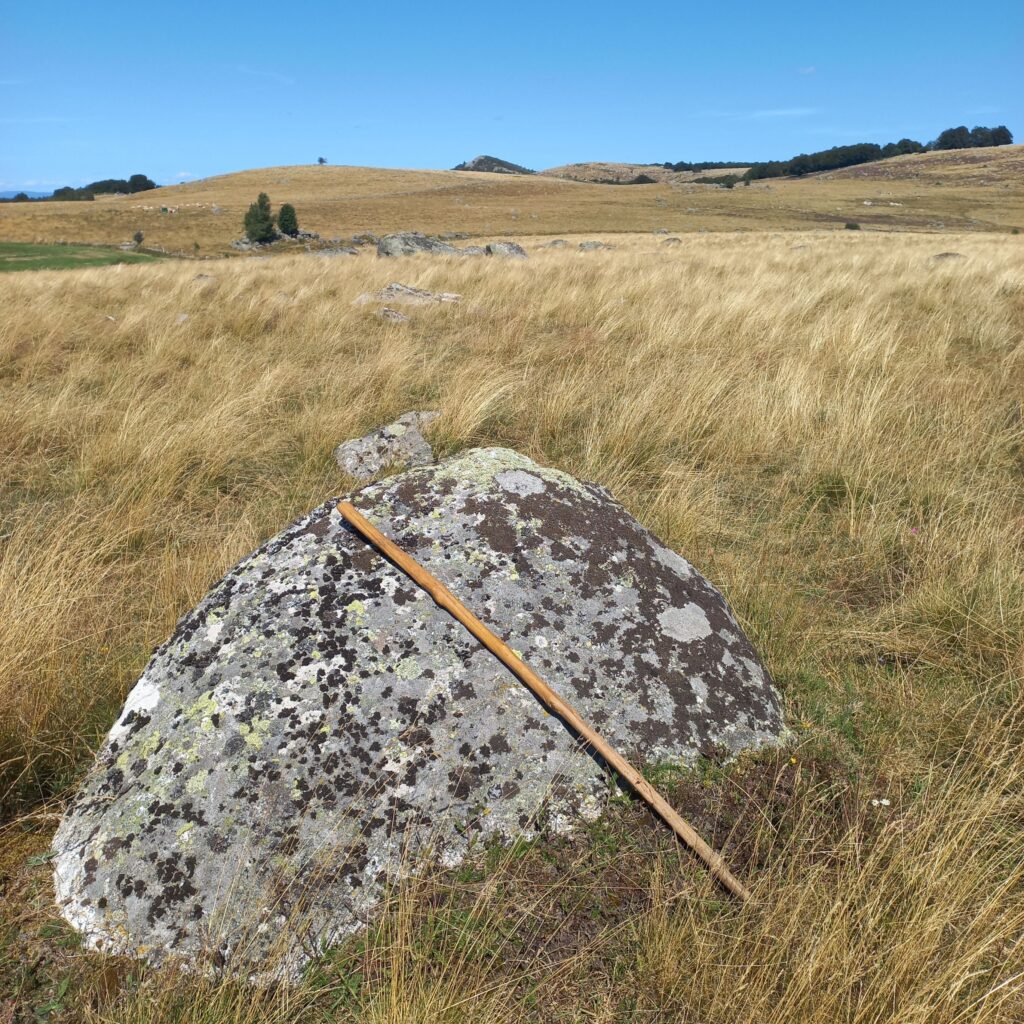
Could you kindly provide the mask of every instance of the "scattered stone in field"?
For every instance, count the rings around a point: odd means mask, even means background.
[[[461,248],[460,252],[464,255],[475,256],[482,256],[487,254],[485,247],[476,245],[472,245]]]
[[[668,235],[668,229],[664,228],[656,228],[653,230],[653,234],[658,235]]]
[[[578,248],[581,251],[590,251],[602,249],[611,249],[615,247],[602,241],[592,240],[590,241],[583,241],[579,243]]]
[[[424,857],[451,868],[486,842],[563,831],[599,815],[609,792],[605,771],[499,662],[423,592],[346,526],[333,499],[297,521],[229,571],[159,648],[133,690],[53,840],[56,897],[62,913],[93,949],[258,973],[275,950],[286,957],[276,972],[292,978],[317,951],[364,927],[390,885]],[[638,761],[691,764],[703,753],[775,745],[783,734],[780,701],[757,655],[714,586],[634,520],[606,491],[503,449],[478,450],[368,486],[353,499],[365,516],[445,582],[614,745]]]
[[[378,313],[381,318],[393,322],[407,322],[409,317],[397,310],[387,307],[382,307]]]
[[[526,259],[529,256],[522,246],[510,241],[500,241],[487,244],[485,247],[485,251],[488,256],[506,258]]]
[[[454,255],[460,252],[458,248],[436,238],[428,236],[418,232],[406,232],[387,235],[380,239],[377,245],[377,256],[389,257],[411,255],[422,252],[445,255]]]
[[[386,467],[394,465],[415,466],[429,465],[434,462],[432,449],[422,433],[440,414],[432,411],[418,412],[413,411],[405,414],[395,421],[363,437],[344,442],[335,449],[334,456],[340,469],[361,481],[368,480]]]
[[[538,248],[564,248],[568,246],[568,241],[563,239],[554,239],[539,245]]]
[[[966,258],[963,254],[952,251],[946,251],[935,254],[931,257],[934,260],[943,261],[947,260],[962,259]]]
[[[442,292],[436,293],[406,285],[398,282],[392,282],[377,292],[374,298],[382,301],[410,305],[428,305],[452,303],[457,303],[461,301],[461,294]]]
[[[197,273],[192,280],[198,282],[214,280],[214,276],[209,274],[203,273]]]
[[[105,319],[111,322],[116,322],[116,317],[108,314],[104,316]]]
[[[682,242],[681,238],[675,236],[671,236],[662,240],[662,245],[675,246],[681,244]]]
[[[347,246],[332,246],[332,247],[316,250],[314,251],[314,255],[321,257],[332,257],[345,255],[350,256],[358,256],[360,251],[356,248]]]
[[[179,325],[183,324],[189,320],[189,314],[182,312],[176,316],[175,323]]]
[[[359,234],[353,236],[351,240],[353,245],[357,246],[372,245],[377,245],[380,240],[379,236],[372,233],[367,232]]]

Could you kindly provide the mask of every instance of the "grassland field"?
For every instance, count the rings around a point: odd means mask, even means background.
[[[181,187],[179,211],[136,223],[140,199],[0,208],[0,237],[122,239],[141,226],[149,242],[213,252],[237,235],[242,207],[260,187],[309,211],[306,226],[338,234],[395,227],[518,235],[531,259],[319,257],[306,253],[4,274],[0,293],[0,1021],[208,1024],[322,1022],[672,1022],[676,1024],[1010,1024],[1024,1018],[1024,240],[1008,232],[1024,218],[1020,179],[985,164],[947,162],[933,179],[859,176],[676,194],[671,186],[596,186],[438,172],[376,174],[335,167],[253,172]],[[415,407],[440,409],[434,442],[440,454],[497,443],[606,486],[641,520],[721,587],[781,689],[794,739],[786,750],[683,770],[654,765],[647,770],[754,890],[744,908],[728,900],[631,798],[610,795],[607,815],[576,837],[488,851],[459,871],[427,873],[399,890],[368,933],[330,952],[297,986],[263,988],[88,954],[55,910],[46,851],[59,816],[152,650],[228,567],[303,511],[351,487],[330,458],[333,446]],[[411,309],[408,323],[388,323],[355,297],[394,281],[463,295],[462,303]],[[616,249],[586,253],[538,248],[552,232],[574,240],[615,230]],[[311,176],[329,174],[348,198],[322,196]],[[660,225],[684,236],[673,248],[649,232]],[[832,230],[856,208],[865,231]],[[862,206],[892,193],[904,207]]]
[[[229,254],[231,242],[241,236],[243,213],[261,190],[267,192],[275,208],[286,201],[296,206],[300,226],[328,238],[406,230],[436,233],[456,230],[487,237],[638,232],[663,228],[672,233],[782,229],[841,228],[850,221],[872,230],[959,231],[1009,231],[1024,228],[1024,145],[996,149],[938,152],[894,159],[800,179],[772,179],[730,189],[673,180],[651,185],[604,185],[539,175],[527,176],[446,171],[417,171],[325,166],[293,166],[244,171],[130,196],[100,197],[93,202],[0,204],[0,239],[36,243],[70,242],[117,245],[143,230],[147,246],[192,256]]]

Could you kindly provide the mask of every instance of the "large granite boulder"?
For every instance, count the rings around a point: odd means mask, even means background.
[[[346,525],[333,499],[298,520],[232,569],[180,623],[140,677],[54,839],[58,905],[90,947],[158,960],[171,955],[241,971],[293,972],[320,949],[364,926],[388,884],[426,858],[455,866],[482,841],[565,830],[600,813],[609,789],[606,774],[558,718],[547,714],[527,689],[421,590]],[[679,555],[665,547],[605,491],[504,449],[481,449],[368,486],[353,498],[362,512],[450,587],[620,750],[637,760],[687,763],[713,748],[734,751],[777,742],[783,729],[778,697],[761,662],[717,591]]]

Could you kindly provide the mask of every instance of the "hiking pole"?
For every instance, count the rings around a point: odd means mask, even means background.
[[[358,533],[429,594],[436,604],[455,618],[484,646],[508,667],[534,694],[543,704],[579,734],[631,787],[705,864],[716,879],[729,891],[745,902],[749,897],[749,891],[731,872],[723,860],[640,773],[590,726],[500,639],[450,592],[438,579],[368,522],[349,501],[342,501],[337,507],[340,514]]]

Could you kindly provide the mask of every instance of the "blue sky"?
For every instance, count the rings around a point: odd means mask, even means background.
[[[857,141],[928,140],[950,125],[1005,124],[1024,142],[1024,1],[1001,0],[973,3],[913,0],[835,4],[825,0],[777,3],[715,2],[662,4],[571,2],[349,4],[296,0],[288,4],[196,3],[55,2],[9,5],[0,28],[0,189],[46,189],[143,171],[162,184],[256,166],[313,162],[321,154],[333,163],[399,167],[446,167],[484,152],[538,168],[581,160],[661,161],[770,159]]]

